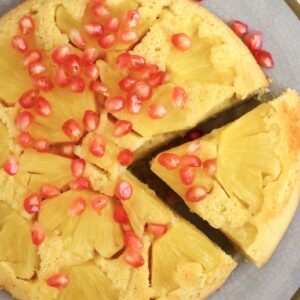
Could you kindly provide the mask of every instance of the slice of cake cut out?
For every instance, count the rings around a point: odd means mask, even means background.
[[[291,220],[297,207],[300,193],[299,188],[300,165],[299,150],[300,118],[299,120],[300,102],[299,97],[295,91],[289,91],[274,101],[262,104],[239,119],[199,139],[159,154],[152,163],[152,170],[174,190],[185,202],[191,210],[206,220],[214,227],[220,229],[244,252],[247,257],[260,267],[268,261],[279,243]]]

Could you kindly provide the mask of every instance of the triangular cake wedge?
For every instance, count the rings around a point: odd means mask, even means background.
[[[157,156],[152,163],[152,170],[172,188],[176,193],[180,195],[191,210],[206,220],[214,227],[220,229],[259,267],[265,264],[270,258],[292,219],[297,206],[300,194],[299,182],[300,174],[300,145],[299,141],[300,131],[300,99],[295,91],[289,91],[274,101],[262,104],[234,122],[199,139],[170,150]]]

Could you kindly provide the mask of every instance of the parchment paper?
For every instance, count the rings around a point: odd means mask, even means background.
[[[203,5],[226,21],[233,19],[240,19],[251,25],[253,29],[261,30],[264,34],[264,48],[270,50],[273,54],[276,64],[276,68],[268,73],[273,79],[271,90],[277,93],[288,87],[295,88],[300,92],[300,22],[283,0],[203,0]],[[254,265],[246,261],[239,255],[234,258],[238,261],[239,265],[225,285],[216,293],[211,298],[211,300],[290,300],[293,295],[300,286],[300,209],[298,209],[293,221],[269,263],[261,269],[257,269]],[[23,2],[19,0],[0,0],[0,15],[18,3]],[[0,292],[0,299],[5,300],[12,299],[3,292]],[[79,299],[82,300],[91,300],[89,299]]]

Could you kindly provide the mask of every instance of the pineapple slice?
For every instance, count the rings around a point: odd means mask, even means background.
[[[83,260],[86,261],[94,257],[94,249],[103,257],[109,258],[118,252],[123,246],[123,236],[119,225],[113,221],[113,203],[109,202],[107,206],[99,213],[92,209],[90,203],[95,193],[91,191],[68,191],[53,199],[43,201],[39,215],[39,221],[46,231],[46,235],[50,236],[56,233],[64,239],[69,250]],[[70,212],[71,207],[78,198],[84,199],[86,204],[85,210],[78,215],[73,216]],[[103,238],[108,235],[104,243]]]
[[[69,282],[67,288],[61,290],[59,294],[57,299],[61,300],[84,299],[96,299],[111,300],[115,300],[119,299],[119,294],[117,289],[113,285],[111,281],[104,272],[99,269],[96,265],[90,262],[82,265],[67,267],[62,269],[62,273],[68,275]]]
[[[12,209],[5,203],[1,201],[0,204],[0,249],[0,260],[8,263],[12,268],[18,278],[26,279],[30,279],[33,277],[38,265],[37,247],[32,243],[31,236],[31,224],[19,215],[16,211]]]
[[[188,152],[191,147],[195,149],[196,144],[200,144],[199,155],[203,162],[210,158],[216,159],[217,171],[214,178],[207,175],[206,181],[196,174],[195,182],[205,186],[209,192],[207,197],[195,203],[188,201],[186,193],[189,186],[183,184],[178,176],[178,170],[167,170],[158,161],[159,155],[152,164],[152,170],[159,176],[182,197],[190,208],[206,220],[213,226],[220,229],[234,241],[259,268],[268,261],[280,240],[292,217],[296,208],[300,192],[294,183],[298,180],[300,170],[298,132],[300,132],[298,114],[300,109],[299,98],[296,92],[290,91],[271,103],[263,104],[234,122],[198,140],[168,151],[179,156]],[[213,156],[204,157],[205,143],[212,143],[216,150]],[[207,188],[207,178],[212,185],[212,189]]]
[[[41,185],[44,184],[51,184],[61,189],[71,182],[74,178],[71,171],[71,160],[54,154],[48,153],[39,153],[35,151],[31,150],[26,150],[23,154],[20,159],[20,168],[21,172],[30,174],[30,181],[28,185],[28,189],[32,192],[38,192]]]
[[[152,1],[138,0],[108,0],[102,2],[109,9],[111,17],[117,17],[121,23],[118,32],[119,33],[127,28],[126,27],[123,21],[123,17],[126,12],[130,10],[137,10],[140,15],[140,21],[137,27],[133,28],[137,35],[135,39],[127,43],[123,43],[116,41],[108,50],[125,50],[130,48],[144,35],[155,20],[159,15],[164,7],[171,1],[167,0],[156,0]],[[98,18],[93,15],[90,4],[86,8],[84,15],[81,20],[74,18],[64,6],[59,6],[56,11],[56,23],[60,31],[68,35],[73,28],[77,29],[81,34],[85,42],[85,47],[96,47],[100,50],[100,55],[107,53],[107,49],[99,47],[96,39],[92,39],[83,29],[83,25],[88,22],[93,21],[97,22],[105,26],[105,21],[99,22]]]
[[[48,100],[52,107],[52,112],[49,117],[44,117],[37,114],[34,114],[35,119],[30,129],[32,136],[36,138],[46,138],[51,144],[67,142],[70,142],[70,138],[66,135],[62,129],[63,124],[68,120],[75,119],[83,132],[82,120],[86,110],[96,111],[96,106],[94,96],[87,88],[82,94],[76,94],[66,90],[60,89],[55,89],[53,92],[42,95]]]
[[[120,180],[128,181],[132,187],[132,195],[130,199],[122,202],[123,206],[127,213],[131,224],[136,234],[141,236],[143,234],[145,225],[148,223],[161,224],[167,224],[172,220],[173,215],[169,208],[164,205],[157,197],[153,191],[148,188],[148,186],[142,183],[129,173],[123,174],[125,175],[120,176]]]
[[[204,299],[225,281],[228,276],[235,267],[236,263],[220,249],[215,245],[203,234],[194,227],[182,219],[175,221],[165,235],[155,241],[152,248],[152,265],[151,269],[152,273],[152,286],[159,295],[163,295],[168,299],[183,299],[183,297],[190,299]]]
[[[10,152],[9,153],[8,138],[8,133],[6,127],[6,125],[5,127],[1,121],[0,123],[0,167],[2,167],[2,166],[6,160],[9,156]]]
[[[9,37],[1,35],[0,37],[1,43],[0,72],[0,77],[5,79],[0,81],[0,100],[2,100],[8,105],[12,105],[16,103],[21,95],[26,91],[32,88],[32,81],[28,75],[27,70],[23,67],[22,59],[22,55],[20,54],[12,48]],[[15,71],[18,70],[18,72]]]

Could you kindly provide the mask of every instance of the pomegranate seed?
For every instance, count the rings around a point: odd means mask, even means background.
[[[151,104],[148,108],[148,115],[153,119],[161,119],[166,116],[167,113],[167,109],[163,105],[158,103],[153,103],[155,104]]]
[[[17,142],[21,147],[26,148],[32,148],[34,141],[33,137],[28,133],[26,132],[21,132],[19,136],[17,138]]]
[[[84,28],[86,33],[90,36],[94,38],[99,37],[102,33],[103,35],[104,30],[102,25],[96,22],[89,22],[85,24],[84,23]]]
[[[85,129],[89,132],[97,130],[99,126],[100,121],[100,117],[98,113],[90,110],[87,110],[84,115],[83,120],[83,125]]]
[[[166,72],[160,71],[151,75],[150,76],[148,80],[146,81],[149,86],[153,88],[158,86],[162,84],[164,81],[166,77]]]
[[[192,45],[192,41],[187,35],[183,33],[178,33],[180,34],[174,34],[172,37],[172,42],[174,46],[175,47],[179,50],[183,51],[187,51],[191,46]]]
[[[16,175],[19,170],[19,163],[18,159],[14,157],[10,157],[5,161],[3,165],[3,169],[9,176],[13,176]]]
[[[92,6],[92,11],[95,16],[101,19],[108,18],[110,16],[110,12],[108,8],[100,3],[96,4]]]
[[[167,225],[158,224],[150,223],[147,226],[147,231],[157,237],[160,236],[164,235],[167,231],[168,229]]]
[[[28,44],[27,42],[22,36],[18,35],[14,35],[11,40],[12,47],[18,51],[22,53],[24,53],[26,52],[28,48]]]
[[[38,212],[40,208],[41,204],[41,197],[39,195],[35,194],[31,194],[31,195],[25,198],[23,205],[24,205],[24,209],[30,214],[34,214]]]
[[[130,121],[124,120],[118,120],[115,124],[115,128],[113,133],[115,137],[121,137],[126,135],[130,133],[132,129],[132,123]]]
[[[205,161],[204,160],[203,167],[203,168],[206,174],[212,177],[214,177],[217,171],[217,165],[215,160],[214,159],[210,159]]]
[[[251,33],[246,36],[244,42],[250,50],[252,52],[256,51],[254,50],[259,50],[262,48],[263,36],[261,32],[256,31]]]
[[[30,76],[32,77],[36,77],[42,75],[46,70],[46,69],[45,65],[39,62],[35,63],[34,63],[30,65],[29,64],[28,71]]]
[[[61,155],[68,158],[74,158],[75,154],[74,153],[74,144],[70,143],[65,143],[61,145],[59,145],[58,152]]]
[[[23,16],[19,21],[19,26],[20,32],[24,35],[25,35],[29,34],[33,32],[35,27],[34,21],[32,17],[33,16]]]
[[[18,99],[19,103],[23,108],[28,109],[33,107],[35,103],[35,97],[37,96],[38,92],[35,90],[30,90],[26,92]]]
[[[34,147],[36,151],[44,153],[49,151],[50,147],[49,142],[45,139],[37,139],[34,144]]]
[[[65,69],[70,76],[75,76],[80,74],[81,72],[81,61],[80,57],[74,54],[72,54],[67,57],[66,57],[64,61],[64,65]]]
[[[71,217],[75,217],[80,215],[85,211],[86,207],[86,200],[81,197],[79,197],[73,201],[70,206],[68,211],[68,215]]]
[[[194,140],[194,141],[190,143],[188,147],[187,152],[193,153],[197,152],[201,150],[201,145],[199,140]]]
[[[230,23],[230,27],[238,37],[242,38],[247,35],[248,31],[248,25],[240,21],[236,20],[235,20]]]
[[[72,162],[71,166],[71,170],[74,177],[81,177],[83,175],[86,165],[86,161],[83,159],[74,159]]]
[[[124,252],[124,259],[127,264],[135,268],[142,267],[140,266],[144,265],[144,259],[143,257],[138,250],[134,249],[130,247],[128,247]]]
[[[104,139],[99,135],[96,135],[91,141],[89,147],[90,152],[95,156],[98,157],[102,157],[104,156],[106,147]]]
[[[193,183],[196,175],[195,170],[193,167],[184,167],[179,170],[179,174],[182,182],[184,185],[189,185]]]
[[[78,140],[81,138],[82,134],[82,132],[80,126],[76,120],[72,119],[70,119],[63,124],[62,129],[67,136],[71,139],[74,140]]]
[[[34,108],[36,113],[42,116],[48,117],[51,114],[52,110],[51,104],[43,97],[39,96],[38,95],[35,99],[35,103]]]
[[[81,76],[76,76],[72,78],[71,78],[69,82],[69,87],[72,92],[77,93],[82,93],[85,89],[85,83]]]
[[[202,165],[202,161],[201,160],[198,156],[190,154],[187,154],[181,157],[181,165],[187,167],[200,167]]]
[[[137,36],[137,33],[133,30],[126,29],[122,31],[118,34],[118,36],[119,40],[123,43],[129,43],[135,40],[136,40]]]
[[[258,50],[254,52],[254,54],[255,58],[259,65],[265,68],[274,68],[275,64],[272,56],[270,52],[263,50]]]
[[[131,61],[131,56],[128,52],[124,52],[124,53],[119,54],[117,58],[117,67],[118,69],[122,69],[126,68],[130,65]]]
[[[57,187],[53,185],[49,184],[43,184],[40,188],[40,193],[42,198],[44,199],[48,199],[53,198],[59,195],[60,193],[60,189]]]
[[[192,202],[198,202],[204,199],[207,195],[207,189],[203,186],[194,186],[190,188],[187,191],[185,196],[187,201]]]
[[[103,208],[107,206],[111,199],[107,196],[102,194],[97,194],[99,195],[95,195],[91,200],[91,205],[92,209],[96,211],[96,212],[100,212]]]
[[[35,79],[34,80],[35,87],[45,92],[50,92],[54,87],[53,83],[50,78],[49,78],[46,76],[41,76]]]
[[[114,218],[115,222],[119,223],[120,224],[127,224],[128,222],[128,218],[127,214],[125,210],[121,204],[116,204],[114,208]]]
[[[127,149],[120,150],[117,156],[117,159],[119,163],[123,166],[128,166],[133,162],[134,158],[134,154],[131,150]]]
[[[49,286],[60,289],[66,288],[68,284],[69,280],[67,276],[61,273],[59,273],[55,275],[50,277],[46,280],[46,282]]]
[[[141,74],[140,78],[143,80],[147,80],[148,79],[153,75],[159,72],[159,67],[157,65],[153,64],[145,64],[147,65],[143,65],[145,66],[140,70],[139,71]]]
[[[142,107],[142,102],[136,95],[132,94],[128,94],[127,97],[127,105],[130,112],[134,114],[138,114],[141,111]]]
[[[112,33],[108,33],[103,35],[98,39],[98,43],[100,47],[104,49],[108,49],[112,47],[115,43],[116,39],[116,36]]]
[[[99,72],[97,66],[92,64],[92,65],[87,66],[85,70],[85,74],[88,78],[92,80],[96,80],[99,76]]]
[[[177,155],[173,153],[168,153],[167,152],[160,154],[158,157],[158,163],[164,167],[169,170],[173,170],[177,168],[180,163],[180,159]]]
[[[124,15],[123,20],[126,26],[130,28],[133,28],[139,25],[141,17],[138,11],[136,10],[128,10]]]
[[[91,185],[91,183],[88,178],[82,177],[78,177],[80,178],[76,178],[73,182],[70,183],[70,189],[79,191],[83,190],[90,189]]]
[[[172,102],[174,107],[177,108],[183,109],[185,106],[188,99],[188,96],[186,92],[183,88],[179,87],[174,87],[172,94]]]
[[[34,63],[40,63],[42,60],[42,55],[40,51],[36,50],[30,50],[24,55],[24,59],[23,62],[24,66],[28,66]]]
[[[82,65],[87,66],[94,63],[98,57],[98,50],[95,48],[88,48],[86,49],[85,49],[82,55]]]
[[[152,89],[146,82],[142,81],[138,81],[134,86],[131,91],[131,93],[136,95],[139,99],[145,101],[145,100],[149,100],[152,96]]]
[[[85,41],[82,36],[79,30],[78,30],[74,28],[70,30],[69,35],[70,41],[77,47],[81,49],[84,49],[85,45]]]
[[[104,26],[105,30],[113,32],[117,32],[119,30],[120,26],[120,20],[116,17],[112,17],[110,18],[105,22]]]
[[[33,244],[38,246],[44,241],[46,236],[43,228],[36,220],[32,226],[31,231],[31,235]]]
[[[55,81],[58,86],[64,88],[68,86],[70,81],[69,82],[69,78],[64,68],[60,67],[59,66],[56,70],[55,77]]]
[[[124,99],[122,97],[118,96],[112,98],[108,98],[105,102],[105,108],[108,112],[112,113],[120,111],[124,108]]]
[[[126,247],[130,247],[134,249],[141,250],[142,250],[144,246],[143,241],[132,231],[128,231],[130,232],[125,232],[124,237],[124,242]]]
[[[136,82],[136,80],[135,79],[129,76],[128,76],[124,78],[119,82],[120,89],[121,88],[123,91],[128,92],[134,87],[134,86]]]
[[[138,55],[130,55],[129,64],[129,69],[133,71],[142,71],[146,64],[146,60],[145,57]]]
[[[57,47],[52,54],[51,57],[54,63],[58,64],[59,65],[63,65],[66,58],[71,54],[71,51],[69,47],[70,46],[64,45]]]
[[[122,180],[118,182],[115,188],[115,194],[118,199],[123,200],[127,200],[131,198],[132,194],[132,187],[130,183],[124,180]]]
[[[102,83],[98,81],[91,81],[90,85],[89,87],[91,91],[97,93],[106,95],[108,93],[108,89],[107,86],[106,86]]]
[[[34,117],[31,112],[25,111],[21,111],[23,112],[18,113],[15,120],[16,126],[19,131],[28,131],[33,122],[34,118]]]
[[[197,129],[194,129],[190,131],[185,135],[186,140],[191,141],[198,139],[202,136],[202,134],[201,130]],[[189,151],[192,152],[194,151]]]

